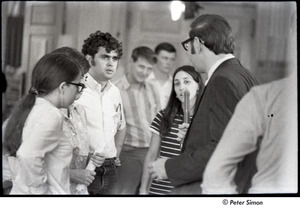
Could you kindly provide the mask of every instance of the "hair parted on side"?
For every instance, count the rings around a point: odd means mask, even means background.
[[[163,42],[163,43],[158,44],[155,49],[156,50],[154,50],[156,54],[160,54],[158,53],[163,50],[168,52],[171,53],[176,53],[176,48],[171,44],[167,42]]]
[[[112,50],[116,50],[118,54],[119,59],[121,58],[123,54],[122,47],[122,42],[120,42],[109,33],[104,33],[99,30],[94,33],[90,34],[88,38],[85,41],[84,39],[84,43],[82,47],[82,52],[85,56],[88,55],[92,56],[94,59],[95,54],[98,52],[99,48],[100,47],[104,47],[108,53],[112,51]]]
[[[203,41],[206,47],[217,55],[221,53],[227,54],[229,53],[233,54],[235,46],[235,41],[233,33],[231,27],[225,18],[219,15],[211,14],[204,14],[195,19],[191,24],[191,28],[189,34],[190,37],[197,37]]]
[[[136,62],[139,57],[142,57],[146,59],[149,63],[154,64],[157,62],[156,54],[153,51],[153,50],[148,47],[144,46],[139,47],[135,48],[132,52],[132,56],[131,56],[134,62]]]

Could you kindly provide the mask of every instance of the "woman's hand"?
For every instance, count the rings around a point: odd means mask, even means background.
[[[190,125],[189,123],[183,123],[178,125],[179,131],[177,134],[177,139],[175,140],[179,141],[182,141],[184,139],[188,129]]]
[[[71,181],[79,184],[83,184],[87,186],[91,184],[95,178],[96,173],[97,172],[84,169],[71,169],[70,172],[70,179]]]
[[[96,167],[100,167],[103,163],[105,160],[105,158],[99,153],[94,153],[91,157],[91,159],[90,159]]]

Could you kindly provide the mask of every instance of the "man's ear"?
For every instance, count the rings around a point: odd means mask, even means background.
[[[88,54],[84,57],[87,59],[88,63],[89,61],[90,66],[94,66],[94,61],[92,56]]]
[[[67,83],[66,82],[62,82],[59,86],[59,90],[60,94],[64,94]]]
[[[194,45],[195,54],[199,54],[202,50],[203,52],[203,48],[204,46],[203,45],[200,41],[198,37],[195,37],[194,40],[193,45],[194,43]]]

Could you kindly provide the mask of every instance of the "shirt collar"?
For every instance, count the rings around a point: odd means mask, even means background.
[[[154,72],[151,72],[147,79],[148,80],[156,80],[156,78]],[[172,82],[172,76],[170,75],[168,75],[168,80],[171,80]]]
[[[87,74],[87,78],[85,84],[91,89],[97,91],[97,89],[102,88],[102,85],[97,82],[88,72]],[[109,89],[112,85],[111,81],[109,79],[107,83],[107,84],[104,90],[105,91]]]
[[[126,89],[126,90],[130,88],[132,85],[128,80],[126,75],[124,75],[122,79],[122,81],[124,89]],[[146,86],[146,82],[143,82],[142,85],[145,89]]]
[[[212,75],[219,66],[221,64],[225,61],[227,60],[236,57],[232,54],[226,54],[223,58],[219,59],[210,69],[208,72],[208,77],[206,81],[205,82],[205,86],[206,86]]]

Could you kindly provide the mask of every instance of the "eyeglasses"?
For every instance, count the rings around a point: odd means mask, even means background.
[[[78,93],[81,93],[84,89],[85,88],[87,87],[82,83],[78,83],[68,82],[68,84],[71,84],[77,86],[77,89]]]
[[[184,49],[184,50],[188,51],[188,43],[194,39],[194,37],[191,37],[186,40],[182,42],[181,43]]]
[[[195,37],[196,36],[192,37],[191,37],[186,40],[182,42],[181,43],[183,47],[186,51],[188,51],[188,47],[189,47],[188,43],[192,41]],[[199,38],[200,43],[204,44],[204,41],[200,39]]]

